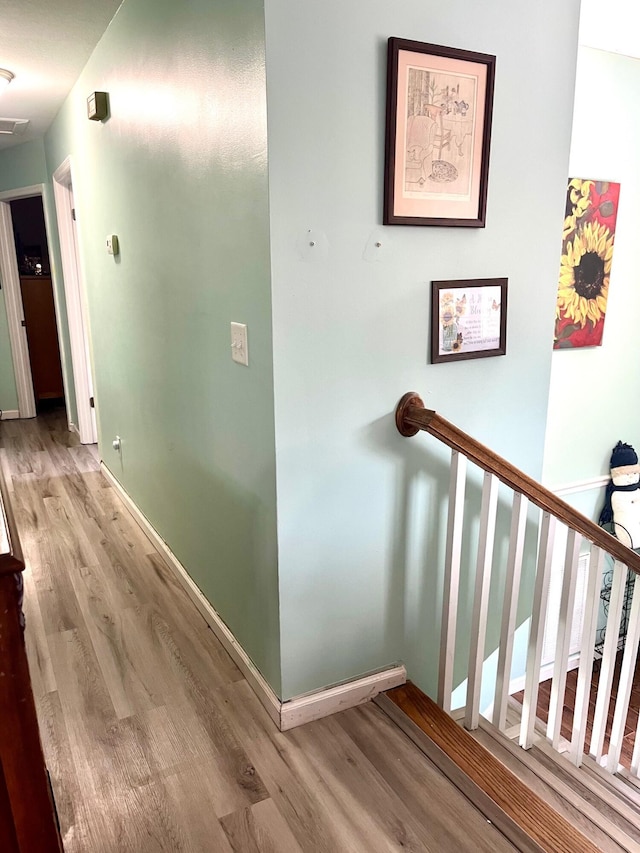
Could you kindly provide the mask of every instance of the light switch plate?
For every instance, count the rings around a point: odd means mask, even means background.
[[[246,324],[231,322],[231,348],[233,361],[248,366],[248,351],[247,328]]]

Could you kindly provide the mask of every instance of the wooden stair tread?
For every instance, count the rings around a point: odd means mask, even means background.
[[[538,849],[554,853],[595,853],[598,848],[539,796],[535,793],[501,762],[464,730],[411,682],[389,691],[385,695],[392,702],[442,750],[490,800],[534,842]]]

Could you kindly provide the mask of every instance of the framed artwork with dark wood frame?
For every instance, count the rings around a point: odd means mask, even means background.
[[[496,56],[391,37],[388,43],[386,138],[383,223],[387,225],[415,225],[485,227],[490,141]]]
[[[433,281],[431,299],[431,363],[438,363],[502,355],[506,354],[507,278],[491,278],[470,280]]]

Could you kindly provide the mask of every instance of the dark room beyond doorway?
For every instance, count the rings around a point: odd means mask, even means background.
[[[22,299],[35,401],[38,412],[64,404],[64,394],[59,345],[42,199],[38,196],[15,200],[10,203]]]

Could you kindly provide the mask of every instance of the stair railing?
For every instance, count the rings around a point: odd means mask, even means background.
[[[628,628],[619,676],[615,678],[621,616],[629,571],[640,575],[640,556],[566,502],[432,410],[426,409],[419,395],[411,391],[403,396],[396,409],[396,426],[403,436],[412,436],[424,430],[451,448],[450,484],[446,538],[438,690],[437,703],[450,714],[453,688],[456,628],[465,515],[466,463],[471,462],[483,472],[483,478],[467,679],[467,699],[464,711],[464,726],[471,731],[479,726],[482,679],[489,607],[499,483],[512,491],[511,522],[506,566],[495,692],[491,722],[504,733],[507,728],[507,711],[518,598],[523,560],[528,505],[539,507],[541,517],[526,664],[524,695],[518,740],[526,750],[534,744],[543,645],[555,535],[558,525],[565,525],[567,532],[557,637],[546,736],[556,750],[560,748],[562,723],[579,558],[584,547],[589,545],[583,628],[569,754],[573,763],[579,767],[586,751],[602,764],[614,686],[617,690],[605,767],[611,772],[618,770],[628,714],[640,636],[640,583],[634,584]],[[603,570],[606,554],[613,560],[613,580],[594,712],[589,715]],[[629,771],[637,776],[640,768],[640,721]],[[589,723],[592,731],[588,747],[586,742]]]

